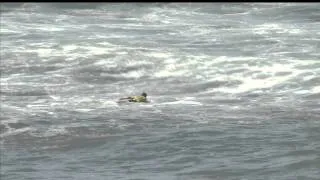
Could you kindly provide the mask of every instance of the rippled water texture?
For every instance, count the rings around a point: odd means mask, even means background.
[[[266,179],[283,180],[302,179],[315,180],[320,178],[320,40],[320,3],[314,3],[121,3],[41,3],[20,3],[14,4],[2,3],[0,15],[1,65],[1,115],[0,127],[1,149],[1,179],[9,180],[26,179],[91,179],[144,180],[197,179],[201,180],[214,179],[251,180]],[[139,94],[147,91],[150,103],[117,103],[119,98]]]

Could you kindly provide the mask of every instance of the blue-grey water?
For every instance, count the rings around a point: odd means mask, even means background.
[[[1,3],[1,119],[0,123],[1,153],[1,180],[55,180],[59,179],[94,180],[207,180],[211,179],[224,180],[320,180],[320,3],[146,3],[102,3],[90,4],[62,3],[58,4],[46,3],[7,4]],[[143,93],[147,92],[150,103],[117,103],[119,98]]]

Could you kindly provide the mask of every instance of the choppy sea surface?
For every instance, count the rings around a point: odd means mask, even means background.
[[[41,3],[10,4],[1,2],[0,36],[1,106],[0,132],[1,150],[1,180],[71,179],[82,180],[177,180],[207,180],[211,179],[226,180],[320,180],[320,3],[87,3]],[[150,103],[117,103],[119,98],[143,93],[147,92]]]

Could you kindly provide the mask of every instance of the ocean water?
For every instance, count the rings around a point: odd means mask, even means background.
[[[71,179],[82,180],[207,180],[211,179],[224,180],[320,180],[320,3],[314,3],[81,3],[35,3],[15,4],[1,3],[0,25],[1,115],[0,125],[1,157],[1,180]],[[117,103],[119,98],[143,93],[148,92],[149,103]]]

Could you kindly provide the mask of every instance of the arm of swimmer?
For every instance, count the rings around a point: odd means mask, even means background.
[[[133,99],[132,97],[127,97],[123,98],[120,98],[120,100],[124,100]]]

